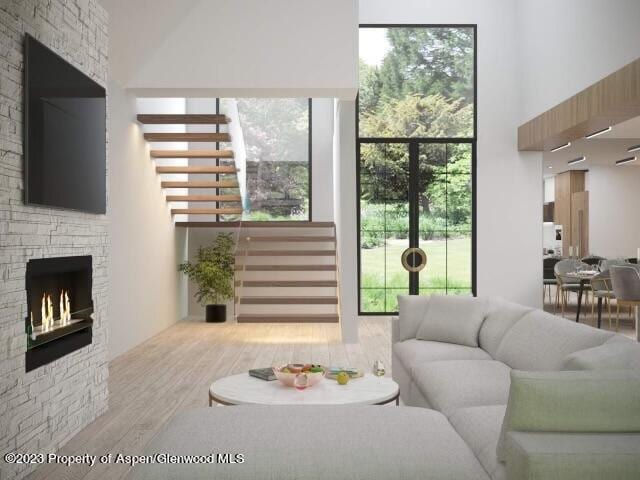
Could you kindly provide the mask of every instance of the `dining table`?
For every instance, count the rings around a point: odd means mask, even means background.
[[[585,287],[588,283],[589,285],[591,281],[599,272],[598,270],[583,270],[581,271],[569,272],[562,274],[562,278],[566,279],[567,283],[576,283],[576,279],[579,285],[578,294],[576,317],[576,322],[579,322],[581,310],[582,299]]]

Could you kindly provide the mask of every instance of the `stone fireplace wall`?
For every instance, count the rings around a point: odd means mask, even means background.
[[[25,206],[23,202],[23,34],[29,33],[103,86],[107,86],[108,60],[107,13],[95,0],[2,0],[0,4],[0,459],[6,452],[15,451],[34,453],[55,451],[81,429],[107,409],[107,369],[108,227],[106,215],[97,215],[45,208]],[[25,270],[28,259],[74,255],[93,255],[93,297],[95,305],[93,333],[93,343],[47,365],[25,373],[26,335],[24,331],[26,311]],[[31,471],[30,467],[9,465],[0,460],[0,479],[22,478]]]

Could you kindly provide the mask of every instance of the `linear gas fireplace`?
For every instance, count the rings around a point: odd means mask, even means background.
[[[92,296],[92,256],[75,256],[73,257],[45,258],[28,261],[26,269],[27,315],[25,322],[27,337],[26,371],[32,370],[40,366],[51,362],[92,342],[92,314],[94,310]]]

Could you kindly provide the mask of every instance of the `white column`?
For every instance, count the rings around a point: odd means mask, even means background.
[[[343,343],[356,343],[358,339],[357,244],[356,174],[355,121],[355,101],[335,100],[334,160],[334,192],[340,277],[339,281],[340,303],[340,313]]]

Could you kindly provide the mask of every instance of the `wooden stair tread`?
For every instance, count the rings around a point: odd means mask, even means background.
[[[295,227],[306,228],[332,228],[336,225],[332,222],[316,222],[294,221],[243,221],[241,222],[177,222],[176,226],[199,228],[226,228],[233,227],[256,228],[291,228]]]
[[[258,256],[336,256],[336,250],[251,250],[249,251],[237,251],[235,256],[247,256],[251,257]]]
[[[161,181],[161,188],[238,188],[239,186],[238,181]]]
[[[216,114],[138,114],[137,117],[138,122],[145,124],[225,124],[230,122],[230,119],[226,115]]]
[[[239,172],[235,167],[229,166],[156,166],[156,173],[179,173],[210,174],[231,174]]]
[[[335,242],[335,237],[331,236],[298,236],[294,235],[290,236],[250,236],[250,243],[259,242],[296,242],[294,243],[303,242]],[[240,241],[246,242],[248,237],[243,237]]]
[[[242,314],[237,317],[237,323],[339,323],[339,316],[336,314]]]
[[[150,150],[150,156],[154,158],[233,158],[233,150]]]
[[[178,208],[171,210],[172,215],[181,214],[197,215],[202,214],[212,215],[235,214],[243,214],[243,208],[188,208],[182,209]]]
[[[216,133],[213,132],[209,133],[144,133],[144,139],[153,142],[227,142],[231,141],[229,133]]]
[[[272,296],[268,297],[264,296],[244,296],[240,298],[240,304],[249,304],[262,305],[275,304],[279,305],[286,304],[310,304],[333,305],[338,304],[338,298],[335,296],[304,296],[284,297]]]
[[[271,280],[267,281],[257,280],[246,280],[243,282],[239,281],[235,281],[235,286],[252,287],[337,287],[337,280]]]
[[[167,195],[165,199],[169,202],[241,202],[241,195]]]
[[[246,269],[243,264],[236,264],[235,269],[239,271],[245,270],[246,271],[336,271],[336,264],[330,265],[246,265]]]

